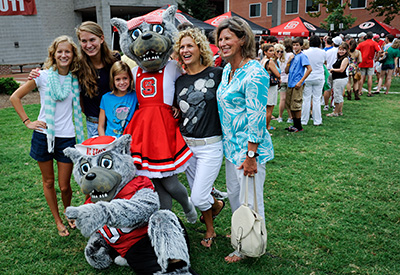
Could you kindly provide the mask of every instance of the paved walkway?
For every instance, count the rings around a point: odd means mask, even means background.
[[[19,83],[23,84],[27,81],[29,73],[30,72],[22,72],[24,73],[17,72],[19,73],[15,73],[7,75],[0,75],[0,78],[4,78],[13,77],[15,81],[19,82]]]

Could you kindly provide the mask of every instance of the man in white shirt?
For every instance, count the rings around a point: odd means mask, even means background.
[[[305,82],[305,87],[303,93],[303,99],[301,121],[302,125],[307,125],[310,117],[311,99],[313,103],[312,108],[313,123],[316,127],[322,124],[322,119],[320,103],[321,98],[325,79],[323,66],[327,60],[327,53],[323,50],[319,48],[321,43],[321,42],[318,36],[311,36],[309,40],[310,42],[310,48],[304,51],[304,53],[309,59],[312,70],[311,74],[308,77]]]

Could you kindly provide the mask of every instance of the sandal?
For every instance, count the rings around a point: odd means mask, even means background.
[[[244,255],[239,252],[240,251],[235,250],[235,251],[231,253],[226,257],[225,256],[225,261],[229,263],[232,263],[240,261],[246,258]]]
[[[343,116],[343,112],[339,112],[338,114],[339,116]]]
[[[330,113],[325,116],[329,117],[338,117],[338,114],[336,113]]]
[[[202,245],[207,248],[211,248],[211,246],[213,242],[216,237],[216,235],[212,236],[214,237],[204,238],[202,239],[201,244]]]
[[[222,202],[222,206],[218,213],[212,216],[213,221],[221,212],[225,206],[225,201],[221,200],[217,201],[219,202],[220,201]],[[199,219],[201,223],[205,223],[204,217],[202,214]]]
[[[372,93],[368,93],[367,95],[368,97],[372,97],[374,95]]]

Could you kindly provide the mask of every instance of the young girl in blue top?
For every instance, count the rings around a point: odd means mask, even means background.
[[[101,136],[105,135],[119,137],[123,134],[124,129],[131,119],[138,103],[136,93],[132,91],[132,83],[133,77],[129,66],[124,61],[117,61],[112,65],[110,72],[110,86],[113,90],[107,93],[101,98],[100,109],[98,131],[99,135]]]

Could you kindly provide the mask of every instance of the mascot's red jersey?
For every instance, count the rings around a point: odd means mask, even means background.
[[[139,103],[139,109],[135,112],[131,121],[123,133],[132,135],[131,152],[135,165],[138,167],[137,174],[149,176],[150,178],[166,176],[164,172],[181,173],[183,166],[192,155],[192,153],[186,144],[180,132],[177,119],[173,119],[172,106],[175,90],[175,81],[181,74],[181,73],[175,61],[169,61],[164,68],[156,72],[145,72],[139,67],[134,68],[133,71],[136,92]]]
[[[98,232],[102,235],[109,245],[115,249],[123,258],[127,252],[134,244],[147,235],[147,231],[148,229],[147,225],[136,229],[130,228],[116,228],[105,225]],[[125,199],[129,200],[138,190],[145,188],[149,188],[154,190],[153,185],[149,178],[140,176],[133,179],[133,180],[126,184],[124,188],[117,194],[113,200],[118,199]],[[89,198],[84,204],[92,203],[91,198]]]

